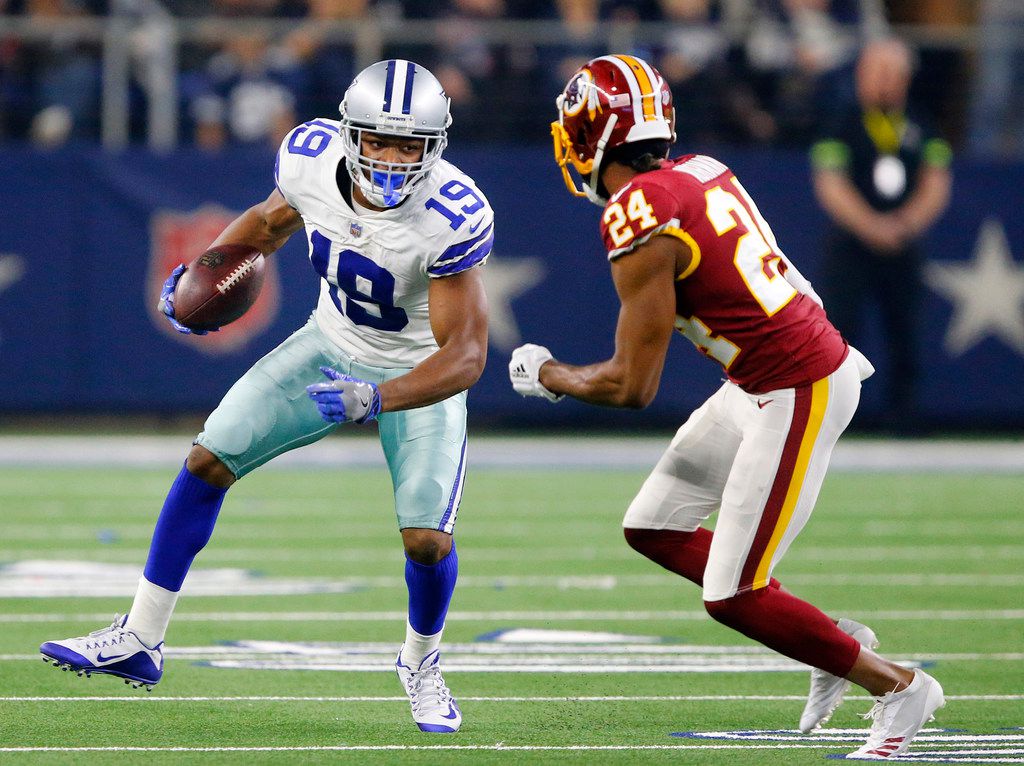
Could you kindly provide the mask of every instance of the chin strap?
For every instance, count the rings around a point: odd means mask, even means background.
[[[607,199],[600,196],[597,190],[600,185],[600,172],[604,151],[618,118],[617,114],[612,112],[600,139],[597,143],[590,177],[589,181],[584,181],[583,186],[588,200],[602,207],[607,203]]]

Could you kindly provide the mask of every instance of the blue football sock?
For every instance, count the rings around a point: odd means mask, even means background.
[[[179,591],[194,558],[209,540],[227,490],[212,486],[194,476],[183,466],[168,494],[157,522],[143,575],[149,582],[171,591]]]
[[[405,576],[409,594],[409,623],[416,632],[425,635],[433,635],[442,630],[457,578],[458,568],[458,559],[454,540],[449,554],[434,565],[423,565],[406,558]]]

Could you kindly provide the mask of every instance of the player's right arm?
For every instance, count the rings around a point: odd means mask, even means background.
[[[539,383],[554,394],[567,395],[594,404],[624,408],[640,409],[651,403],[657,391],[676,317],[675,276],[681,264],[684,270],[692,255],[681,241],[672,236],[655,236],[628,254],[613,261],[611,265],[613,280],[621,303],[615,337],[615,351],[611,358],[595,364],[574,366],[553,359],[540,366]]]
[[[287,201],[276,187],[266,200],[251,207],[240,215],[225,228],[212,244],[211,247],[221,244],[234,243],[250,245],[258,249],[265,255],[269,255],[281,247],[293,233],[303,228],[303,218]]]

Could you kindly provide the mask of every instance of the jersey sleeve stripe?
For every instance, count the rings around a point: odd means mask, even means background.
[[[671,220],[654,228],[642,236],[634,239],[627,245],[623,247],[614,249],[608,252],[608,259],[611,261],[634,250],[651,239],[653,237],[660,234],[669,234],[675,236],[679,236],[675,232],[681,231],[680,227],[680,223],[678,219],[671,219]],[[674,231],[666,231],[671,228]]]
[[[952,150],[950,145],[947,141],[937,138],[927,140],[923,147],[922,155],[926,164],[935,167],[945,168],[949,167],[952,161]]]
[[[492,232],[488,238],[477,247],[457,260],[451,259],[442,264],[440,261],[428,268],[428,275],[433,276],[444,276],[466,270],[483,262],[492,250],[494,238]]]
[[[460,257],[493,234],[493,221],[485,230],[472,239],[455,244],[445,250],[435,262],[435,265],[448,261],[456,259]]]
[[[700,263],[702,257],[700,247],[694,238],[684,230],[676,227],[667,226],[662,234],[675,237],[684,242],[689,248],[692,255],[690,263],[684,271],[675,278],[675,281],[681,281],[689,276],[696,270]]]
[[[814,170],[844,170],[849,167],[851,159],[851,151],[848,145],[839,140],[827,139],[816,142],[811,149],[811,163]]]

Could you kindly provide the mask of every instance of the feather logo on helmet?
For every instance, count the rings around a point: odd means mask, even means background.
[[[577,115],[587,104],[593,112],[594,106],[588,102],[595,101],[594,86],[592,76],[588,69],[582,69],[568,82],[561,100],[561,109],[565,116],[571,117]]]

